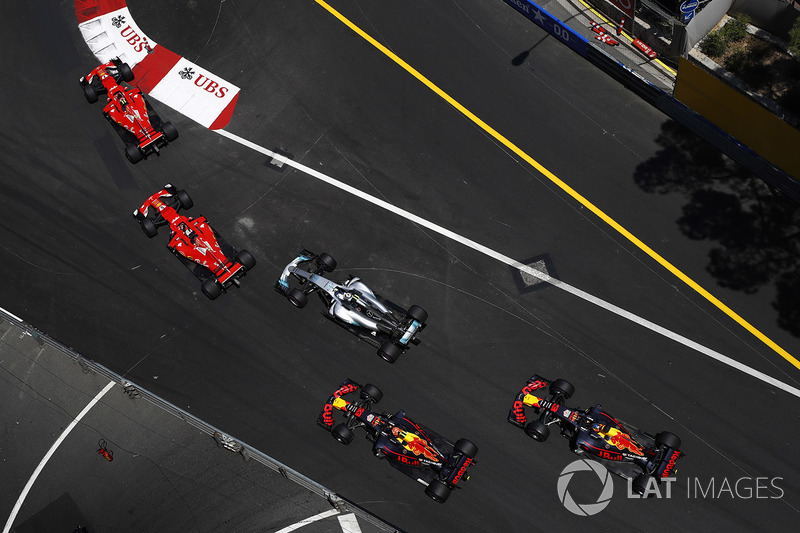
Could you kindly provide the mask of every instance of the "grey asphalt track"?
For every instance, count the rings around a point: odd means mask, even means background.
[[[689,529],[790,529],[800,515],[800,471],[794,458],[799,399],[551,286],[524,292],[509,267],[292,169],[272,170],[264,158],[154,103],[160,113],[177,126],[181,136],[158,157],[132,167],[98,107],[85,104],[76,80],[96,65],[76,28],[72,4],[3,4],[4,22],[2,68],[14,83],[3,84],[0,112],[3,207],[0,217],[0,258],[5,279],[0,305],[43,331],[409,531],[473,531]],[[229,131],[265,147],[289,152],[300,162],[518,260],[547,256],[555,277],[796,387],[798,370],[748,333],[312,1],[274,2],[131,2],[131,13],[148,36],[243,88]],[[330,3],[336,8],[795,356],[798,339],[779,327],[770,285],[751,295],[721,287],[706,268],[713,243],[687,237],[677,223],[688,199],[679,192],[651,194],[636,184],[637,169],[660,156],[667,119],[499,2],[474,2]],[[556,486],[560,471],[576,458],[557,434],[541,445],[504,421],[514,395],[533,372],[575,383],[575,406],[602,403],[611,413],[650,432],[669,430],[681,436],[685,452],[671,499],[629,500],[619,478],[609,507],[591,518],[572,515],[559,502]],[[442,506],[427,500],[421,486],[371,458],[366,440],[342,448],[313,423],[323,402],[345,376],[383,388],[385,409],[402,409],[449,438],[469,437],[481,448],[469,484]],[[313,304],[298,312],[271,289],[282,268],[302,246],[336,256],[339,275],[354,274],[400,305],[421,304],[431,315],[421,341],[393,366],[319,315]],[[198,282],[164,249],[165,235],[148,241],[129,214],[167,181],[189,190],[195,203],[193,214],[204,214],[230,242],[251,252],[259,263],[237,288],[212,303],[201,294]],[[780,489],[743,494],[743,488],[775,479]],[[574,492],[590,501],[600,490],[585,477],[586,493]],[[528,48],[531,55],[517,68],[510,60]],[[743,478],[738,495],[719,490]],[[694,481],[716,489],[698,497]]]

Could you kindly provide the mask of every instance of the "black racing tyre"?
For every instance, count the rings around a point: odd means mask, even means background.
[[[455,442],[454,449],[454,453],[461,453],[468,457],[473,458],[477,455],[478,451],[478,447],[468,439],[462,438]]]
[[[317,259],[321,264],[326,272],[330,272],[334,271],[337,265],[336,260],[332,256],[327,253],[323,252],[318,255]]]
[[[154,222],[150,218],[144,217],[140,222],[142,228],[145,234],[150,238],[155,237],[158,233],[158,229]]]
[[[95,90],[93,86],[89,83],[90,84],[83,85],[83,89],[86,100],[91,104],[95,103],[98,99],[98,95]]]
[[[360,392],[360,397],[365,400],[369,400],[376,404],[379,403],[383,396],[382,391],[377,387],[367,382],[362,388]]]
[[[245,249],[239,251],[236,257],[237,261],[248,271],[252,269],[256,264],[256,262],[252,255]]]
[[[130,66],[126,63],[122,63],[118,65],[118,70],[123,81],[128,82],[132,81],[134,79],[134,75]]]
[[[673,433],[664,431],[657,434],[655,437],[656,446],[663,446],[677,450],[680,449],[681,443],[681,439]]]
[[[291,288],[287,294],[287,298],[295,307],[299,308],[303,308],[308,302],[307,295],[300,290],[295,288]]]
[[[421,324],[425,323],[428,317],[427,312],[422,308],[416,305],[412,305],[407,311],[407,315]]]
[[[331,433],[335,439],[344,445],[349,445],[354,438],[354,432],[345,424],[339,424],[332,429]]]
[[[171,142],[177,139],[179,135],[177,130],[172,123],[168,121],[169,122],[164,122],[161,129],[165,136],[167,141]]]
[[[549,436],[550,432],[550,428],[545,424],[538,420],[534,420],[526,425],[524,429],[525,433],[530,437],[539,442],[544,442]]]
[[[222,289],[220,285],[216,282],[216,279],[209,279],[202,283],[201,290],[210,300],[214,300],[219,297],[222,293]]]
[[[144,155],[137,145],[133,144],[127,144],[125,148],[125,153],[127,158],[132,164],[136,164],[144,159]]]
[[[549,389],[551,394],[556,395],[562,395],[564,399],[569,399],[573,395],[575,391],[575,387],[569,382],[565,380],[561,379],[557,379],[550,383]]]
[[[452,491],[453,490],[440,480],[434,480],[426,487],[425,492],[426,495],[438,503],[444,503],[448,498]]]
[[[184,190],[179,190],[176,192],[176,196],[180,204],[181,209],[187,210],[193,208],[193,201],[188,193]]]
[[[402,349],[393,343],[387,341],[379,348],[377,352],[380,357],[385,361],[393,365],[399,358],[402,354]]]
[[[641,474],[632,480],[631,487],[633,492],[639,495],[643,495],[647,489],[650,482],[650,476],[645,474]]]

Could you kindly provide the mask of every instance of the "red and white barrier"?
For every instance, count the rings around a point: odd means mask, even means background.
[[[136,24],[129,12],[125,0],[75,0],[76,15],[80,30],[88,46],[102,64],[117,56],[132,67],[135,77],[134,84],[150,96],[210,129],[221,129],[227,125],[235,107],[240,89],[231,83],[159,45],[147,37]]]

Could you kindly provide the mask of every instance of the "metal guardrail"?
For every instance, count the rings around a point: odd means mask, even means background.
[[[383,520],[349,500],[253,447],[225,433],[218,428],[189,413],[140,386],[128,380],[58,341],[17,317],[0,308],[0,321],[6,321],[30,334],[40,346],[47,345],[70,358],[80,366],[84,372],[98,374],[119,385],[132,400],[144,400],[156,406],[213,438],[219,447],[242,455],[244,461],[253,460],[280,474],[286,479],[326,499],[332,507],[341,513],[350,513],[384,531],[403,533],[401,529]]]

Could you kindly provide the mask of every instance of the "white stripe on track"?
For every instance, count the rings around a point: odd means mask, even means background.
[[[342,533],[363,533],[354,514],[350,513],[348,514],[338,516],[339,523],[342,529]]]
[[[59,446],[66,438],[71,431],[98,401],[115,385],[115,382],[109,382],[87,405],[61,434],[43,458],[33,473],[25,486],[12,510],[3,530],[3,533],[9,533],[16,517],[26,497],[38,476],[50,458],[55,452]]]
[[[213,131],[235,142],[294,168],[306,174],[395,214],[503,263],[548,283],[575,296],[670,339],[786,392],[800,398],[800,389],[794,387],[676,333],[557,279],[545,274],[476,242],[362,191],[302,164],[294,161],[223,129]]]
[[[339,514],[339,511],[333,509],[302,520],[296,523],[286,527],[276,532],[277,533],[288,533],[311,523]]]

